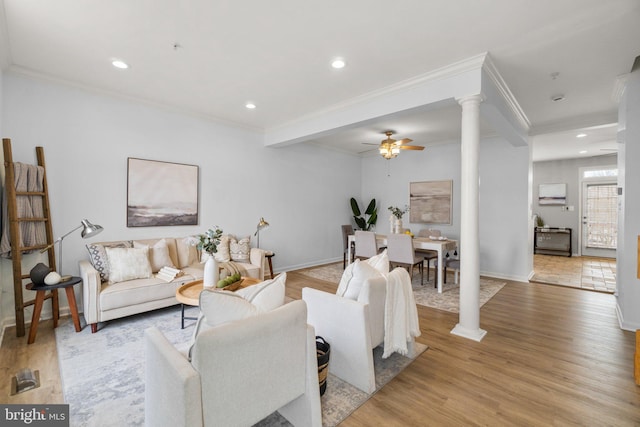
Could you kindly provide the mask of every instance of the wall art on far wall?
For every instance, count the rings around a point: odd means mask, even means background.
[[[538,196],[539,205],[566,205],[566,184],[562,183],[560,184],[540,184],[539,187],[539,198]]]
[[[416,223],[445,224],[452,225],[452,180],[438,181],[414,182],[410,183],[410,223]]]
[[[198,225],[198,193],[199,171],[198,166],[133,158],[128,158],[127,197],[127,227]]]

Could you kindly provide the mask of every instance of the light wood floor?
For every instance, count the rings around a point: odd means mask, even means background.
[[[459,426],[463,425],[518,426],[576,425],[595,426],[640,426],[640,387],[635,385],[633,375],[634,333],[620,330],[616,319],[614,296],[605,293],[587,292],[569,288],[509,282],[506,286],[481,309],[481,327],[489,332],[480,344],[449,334],[459,319],[456,314],[418,306],[422,335],[418,340],[430,346],[426,352],[343,422],[341,426]],[[7,330],[0,352],[0,369],[5,379],[18,368],[28,366],[39,369],[48,386],[19,395],[29,403],[58,403],[62,401],[58,375],[55,342],[49,322],[40,325],[36,343],[27,347],[25,338],[16,339],[13,330]],[[287,295],[295,299],[300,298],[302,287],[309,286],[333,292],[337,286],[289,271],[287,283]],[[2,394],[2,400],[14,403],[8,398],[8,384]],[[81,333],[88,334],[86,327]]]
[[[542,283],[572,287],[601,292],[614,293],[616,288],[616,258],[604,258],[583,256],[575,257],[570,257],[536,254],[534,256],[534,277],[530,280]]]

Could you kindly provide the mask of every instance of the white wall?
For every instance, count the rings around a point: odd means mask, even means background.
[[[618,161],[618,185],[622,190],[622,195],[619,199],[619,218],[617,264],[617,307],[619,320],[622,328],[631,331],[640,329],[640,281],[638,277],[638,237],[640,233],[640,179],[640,169],[637,161],[640,157],[640,97],[640,70],[636,70],[629,74],[624,93],[619,108],[619,123],[618,140],[619,144]]]
[[[54,235],[59,236],[74,228],[83,217],[104,227],[103,233],[92,241],[187,235],[202,232],[216,224],[228,232],[240,235],[252,234],[261,215],[272,225],[261,233],[260,246],[275,251],[274,268],[280,271],[341,259],[342,245],[340,226],[350,220],[349,198],[360,193],[360,158],[303,144],[280,148],[264,148],[260,134],[118,99],[89,93],[79,89],[32,79],[6,72],[3,77],[3,136],[12,138],[14,161],[34,162],[35,145],[44,146],[51,204]],[[198,226],[126,228],[127,157],[193,164],[200,166],[200,220]],[[78,274],[77,260],[86,258],[85,243],[77,232],[64,239],[63,273]],[[13,288],[10,273],[10,260],[2,260],[2,298],[1,315],[6,324],[13,315]]]
[[[539,214],[549,227],[566,227],[572,229],[572,250],[575,255],[580,251],[578,246],[580,226],[580,167],[613,165],[617,164],[617,155],[610,155],[576,159],[570,159],[536,162],[533,165],[533,212]],[[563,211],[560,206],[538,205],[539,184],[563,183],[567,184],[567,193],[566,206],[574,206],[574,211]]]
[[[530,272],[530,256],[528,252],[528,184],[529,147],[514,147],[502,138],[482,140],[480,146],[480,204],[479,208],[480,234],[480,266],[482,274],[524,281],[528,279]],[[409,182],[453,179],[453,214],[452,225],[408,224],[409,216],[405,215],[403,225],[415,232],[422,228],[439,228],[444,235],[459,240],[460,232],[460,142],[429,147],[422,152],[403,152],[396,158],[388,161],[378,156],[363,159],[362,174],[362,200],[367,203],[373,196],[379,201],[380,207],[377,231],[384,233],[389,233],[389,205],[402,207],[409,202]]]

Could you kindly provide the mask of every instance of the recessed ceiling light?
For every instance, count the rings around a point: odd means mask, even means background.
[[[117,68],[121,69],[125,69],[129,68],[129,65],[123,61],[118,59],[114,59],[116,60],[112,60],[112,65]]]
[[[587,134],[583,133],[579,133],[581,134],[577,134],[576,137],[579,138],[583,138],[587,136]]]
[[[339,69],[344,68],[346,64],[343,58],[336,58],[332,61],[331,66],[334,68]]]
[[[585,150],[581,150],[580,152],[579,150],[579,154],[585,154],[589,151]]]
[[[551,99],[553,102],[557,102],[565,100],[565,96],[562,94],[552,95]]]
[[[245,105],[245,107],[248,109],[255,109],[256,107],[256,105],[250,102]]]

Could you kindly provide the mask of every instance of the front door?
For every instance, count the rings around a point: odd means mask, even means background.
[[[582,237],[581,254],[587,256],[609,257],[616,258],[617,238],[617,182],[603,181],[592,182],[583,182],[582,197]]]

